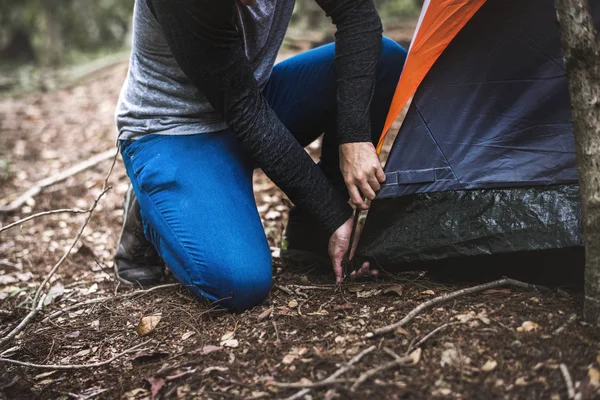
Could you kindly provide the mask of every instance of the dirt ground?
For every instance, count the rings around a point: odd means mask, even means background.
[[[572,377],[574,393],[581,399],[599,398],[600,370],[600,331],[581,322],[581,288],[555,288],[532,290],[504,287],[463,296],[425,310],[402,328],[376,338],[365,338],[367,333],[401,319],[414,307],[433,298],[470,285],[434,281],[421,271],[335,287],[330,271],[284,265],[277,256],[288,207],[281,192],[260,171],[255,174],[255,195],[274,258],[274,283],[269,299],[264,304],[237,315],[196,302],[178,284],[149,290],[126,288],[115,281],[112,272],[112,256],[120,228],[123,196],[128,181],[120,160],[108,181],[112,187],[100,201],[78,244],[51,280],[44,307],[19,335],[0,346],[0,358],[36,364],[80,365],[71,369],[22,366],[0,360],[0,399],[146,399],[150,398],[211,399],[289,398],[302,389],[282,387],[281,383],[294,383],[305,387],[326,379],[363,351],[369,351],[344,373],[296,398],[359,399],[440,398],[566,399],[569,395],[564,370]],[[40,180],[114,146],[113,110],[127,67],[120,64],[71,89],[0,100],[0,159],[9,161],[0,164],[0,198],[11,200]],[[0,234],[0,338],[9,333],[27,314],[36,288],[72,242],[87,215],[67,213],[42,217]],[[0,215],[0,227],[39,211],[66,208],[87,209],[102,190],[103,181],[111,164],[109,160],[49,188],[12,214]],[[90,369],[84,366],[117,357],[112,361]],[[389,368],[367,374],[358,380],[362,373],[384,366]],[[318,145],[309,150],[317,155]]]

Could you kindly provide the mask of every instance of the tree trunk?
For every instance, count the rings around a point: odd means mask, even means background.
[[[64,52],[64,44],[62,36],[60,16],[59,11],[64,4],[56,0],[43,0],[42,2],[44,9],[46,21],[45,53],[45,63],[51,66],[57,66],[62,63]]]
[[[590,323],[600,325],[600,46],[587,0],[554,0],[561,33],[562,44],[571,100],[572,116],[583,213],[583,232],[586,251],[584,317]]]

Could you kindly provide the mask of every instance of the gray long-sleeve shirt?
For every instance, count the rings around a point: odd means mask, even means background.
[[[133,46],[128,76],[122,90],[117,109],[117,124],[120,140],[139,138],[147,134],[195,134],[230,129],[236,134],[243,147],[272,180],[281,187],[294,203],[320,223],[328,234],[332,233],[352,214],[349,205],[335,190],[266,103],[260,91],[267,82],[293,10],[293,0],[259,0],[251,7],[240,5],[237,0],[135,0]],[[371,140],[369,110],[375,82],[375,69],[381,43],[381,23],[371,0],[316,0],[337,25],[336,44],[336,66],[338,78],[338,131],[340,143]]]

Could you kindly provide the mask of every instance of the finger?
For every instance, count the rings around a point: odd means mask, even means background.
[[[376,176],[371,176],[368,181],[368,182],[371,187],[375,192],[379,191],[379,190],[381,186]]]
[[[358,189],[357,186],[352,184],[348,187],[351,200],[356,207],[360,209],[364,210],[368,209],[368,205],[364,202],[363,198]]]
[[[362,193],[366,198],[370,200],[374,200],[376,196],[376,194],[371,187],[367,181],[362,181],[360,185],[360,189]]]
[[[370,275],[370,273],[369,269],[370,265],[368,261],[365,261],[359,269],[355,271],[350,275],[351,279],[355,279],[369,275]]]
[[[384,183],[386,180],[386,175],[380,165],[377,169],[376,174],[376,176],[378,180],[380,183]]]
[[[341,283],[343,280],[343,270],[341,260],[343,259],[339,258],[333,260],[333,266],[336,282],[337,283]]]

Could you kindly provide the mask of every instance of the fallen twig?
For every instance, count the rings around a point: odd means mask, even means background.
[[[76,236],[63,255],[46,276],[36,291],[33,298],[31,310],[19,324],[0,340],[0,347],[13,338],[23,330],[26,326],[44,306],[43,302],[45,295],[42,296],[42,292],[52,277],[68,257],[75,246],[80,239],[91,218],[98,203],[103,196],[110,188],[108,185],[108,181],[115,165],[118,154],[115,150],[113,153],[113,161],[109,170],[104,180],[102,192],[97,196],[89,210],[88,214],[84,222],[81,226]]]
[[[429,333],[417,342],[417,343],[408,347],[407,354],[408,352],[409,354],[412,349],[420,347],[422,344],[428,340],[438,332],[450,326],[456,325],[463,324],[462,322],[451,322],[442,325],[436,328]]]
[[[56,311],[44,318],[42,321],[43,322],[61,315],[66,312],[82,307],[89,305],[117,299],[121,299],[126,298],[137,296],[141,296],[153,291],[172,287],[181,286],[177,282],[172,284],[168,284],[156,286],[152,287],[148,289],[135,291],[131,293],[126,293],[113,296],[109,296],[87,300],[87,301],[77,303],[66,307]]]
[[[420,304],[411,311],[401,320],[395,323],[375,330],[366,334],[364,338],[371,338],[391,332],[398,328],[403,326],[413,319],[423,311],[433,306],[461,296],[478,292],[501,286],[508,285],[514,286],[526,289],[536,289],[536,286],[508,278],[504,278],[502,279],[468,288],[463,289],[441,295],[435,298]]]
[[[120,353],[105,361],[88,364],[63,364],[65,365],[57,364],[35,364],[16,360],[7,358],[0,358],[0,362],[4,362],[28,367],[44,369],[65,370],[81,369],[94,368],[109,364],[118,358],[126,354],[139,349],[142,346],[150,342],[150,340],[139,344],[121,353]]]
[[[569,325],[577,320],[577,314],[572,314],[567,321],[553,332],[554,335],[557,335],[563,332],[567,327]]]
[[[293,383],[278,382],[274,382],[269,385],[281,388],[312,389],[319,388],[341,383],[348,383],[354,381],[351,379],[333,379],[331,380],[324,380],[316,382],[310,383],[293,382]]]
[[[575,391],[573,383],[571,376],[567,367],[564,363],[560,363],[560,369],[564,380],[567,387],[568,397],[570,399],[574,399],[575,397]]]
[[[0,233],[22,224],[35,218],[50,215],[64,213],[81,214],[89,212],[89,209],[84,210],[80,209],[57,209],[55,210],[45,211],[34,214],[27,217],[19,220],[0,228]]]
[[[407,363],[397,360],[393,360],[369,370],[361,374],[351,387],[351,391],[355,391],[360,385],[368,379],[378,374],[383,371],[402,365]]]
[[[342,375],[352,368],[354,364],[360,361],[364,356],[373,351],[376,347],[374,344],[361,352],[354,357],[347,363],[327,378],[322,381],[311,384],[311,385],[320,384],[326,384],[324,383],[332,384],[336,381],[338,377]],[[308,387],[305,383],[304,385],[296,387],[302,387],[304,388],[293,395],[284,400],[293,400],[301,398],[312,390],[312,387]],[[277,386],[274,382],[272,386]]]
[[[28,200],[43,191],[45,188],[63,181],[70,177],[90,168],[104,161],[112,158],[116,159],[117,150],[113,149],[110,149],[94,156],[89,159],[79,163],[55,175],[43,179],[35,183],[34,186],[8,204],[0,207],[0,213],[7,213],[15,211],[20,207]],[[6,204],[7,200],[3,200],[2,203]]]
[[[403,366],[411,364],[413,362],[413,358],[410,356],[400,357],[394,354],[394,360],[378,366],[362,373],[352,386],[350,390],[354,391],[363,383],[368,379],[386,370],[399,366]]]
[[[274,287],[284,292],[289,295],[294,296],[295,296],[295,293],[291,290],[284,286],[280,285],[274,285]]]

